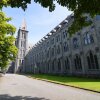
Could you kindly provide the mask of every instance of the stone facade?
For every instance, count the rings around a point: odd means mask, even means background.
[[[18,54],[16,58],[14,70],[14,72],[22,72],[22,71],[24,64],[24,57],[26,56],[27,52],[27,47],[28,43],[27,45],[28,41],[27,38],[28,40],[28,33],[26,24],[25,19],[24,19],[22,23],[22,26],[19,28],[16,40],[15,44],[18,49]]]
[[[81,30],[70,37],[70,36],[67,31],[69,26],[70,26],[74,19],[73,16],[73,14],[72,14],[69,16],[58,25],[45,36],[36,44],[32,47],[27,54],[24,59],[24,72],[41,73],[59,74],[76,75],[94,75],[95,76],[99,75],[100,77],[100,15],[98,15],[94,18],[93,19],[88,16],[87,19],[93,21],[93,24],[87,27],[85,27]]]

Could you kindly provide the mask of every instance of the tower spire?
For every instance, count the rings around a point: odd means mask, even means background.
[[[25,17],[22,22],[21,29],[23,30],[27,30],[27,27]]]

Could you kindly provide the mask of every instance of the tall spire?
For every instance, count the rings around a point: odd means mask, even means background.
[[[22,29],[23,30],[27,30],[27,27],[25,17],[22,22],[21,30]]]

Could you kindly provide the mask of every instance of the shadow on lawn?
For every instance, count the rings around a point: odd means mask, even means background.
[[[46,99],[41,97],[42,98],[37,97],[25,96],[26,97],[22,96],[11,96],[7,94],[4,94],[0,95],[0,100],[48,100],[50,99]]]

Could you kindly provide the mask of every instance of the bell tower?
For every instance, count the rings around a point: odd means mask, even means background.
[[[21,26],[18,31],[17,35],[16,42],[15,44],[18,49],[18,53],[15,64],[15,72],[22,72],[23,67],[24,65],[23,66],[24,62],[24,58],[26,55],[28,47],[28,34],[27,27],[25,19],[24,19]]]

